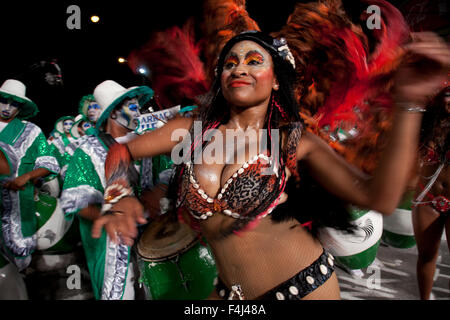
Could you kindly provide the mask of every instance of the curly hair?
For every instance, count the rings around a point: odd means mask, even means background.
[[[420,145],[431,147],[431,145],[442,161],[449,148],[450,137],[448,128],[443,127],[445,122],[450,126],[450,116],[446,106],[445,98],[450,92],[450,86],[447,86],[440,91],[428,104],[424,115],[422,121],[420,135]]]

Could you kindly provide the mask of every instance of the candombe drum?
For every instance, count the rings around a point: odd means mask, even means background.
[[[55,198],[58,198],[60,194],[61,189],[60,185],[61,183],[58,175],[50,175],[48,176],[40,179],[39,184],[40,184],[39,188],[39,192],[42,193],[46,194]]]
[[[210,295],[214,288],[213,282],[217,275],[215,262],[209,248],[187,224],[181,223],[169,216],[169,214],[165,214],[152,221],[144,231],[137,245],[139,267],[141,274],[140,281],[143,285],[148,299],[155,300],[198,300],[205,299]]]
[[[410,248],[416,245],[413,228],[412,219],[412,212],[411,207],[414,194],[414,190],[406,194],[403,200],[395,211],[391,215],[384,217],[382,239],[383,243],[396,248]]]
[[[66,219],[58,199],[45,193],[38,192],[35,197],[36,203],[36,212],[38,228],[37,235],[37,250],[47,253],[66,253],[74,251],[74,250],[80,241],[79,230],[75,219]]]
[[[86,264],[83,251],[80,242],[80,238],[78,222],[77,218],[66,219],[64,212],[60,206],[59,199],[42,192],[37,192],[35,196],[37,224],[37,241],[36,250],[33,254],[28,275],[26,279],[29,295],[31,299],[45,300],[65,300],[76,299],[83,300],[92,298],[93,294],[87,273]],[[68,284],[68,280],[75,268],[79,273],[79,284],[71,288]]]
[[[383,230],[383,217],[379,212],[366,210],[361,210],[357,208],[352,208],[351,213],[351,223],[357,227],[352,234],[350,233],[332,228],[327,227],[319,229],[319,238],[322,244],[331,254],[335,256],[337,264],[345,268],[352,270],[366,268],[374,261],[376,256]]]

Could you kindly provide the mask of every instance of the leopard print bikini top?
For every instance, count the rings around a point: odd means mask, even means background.
[[[186,163],[183,173],[180,194],[178,198],[177,208],[183,202],[185,206],[193,217],[199,220],[204,220],[212,216],[217,213],[222,213],[236,219],[244,219],[247,214],[258,208],[262,201],[273,192],[277,192],[274,188],[280,188],[279,194],[281,194],[281,179],[277,179],[279,169],[275,168],[275,173],[271,174],[263,174],[263,170],[267,170],[272,160],[265,154],[259,154],[245,162],[226,182],[215,197],[207,194],[202,188],[195,176],[192,162]],[[288,169],[290,170],[292,177],[298,179],[296,155],[297,146],[301,136],[302,126],[300,122],[295,122],[288,126],[288,137],[284,148],[281,153]],[[264,212],[259,215],[259,219],[272,212],[278,199]]]

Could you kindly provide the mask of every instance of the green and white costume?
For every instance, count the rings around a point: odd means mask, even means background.
[[[50,146],[53,154],[58,161],[61,169],[60,174],[63,182],[64,180],[65,174],[68,165],[70,161],[71,155],[66,152],[66,147],[70,144],[76,140],[71,137],[67,137],[62,127],[62,123],[66,120],[71,119],[69,120],[74,120],[74,118],[70,116],[65,116],[58,119],[55,125],[55,129],[60,135],[52,141]]]
[[[30,180],[26,185],[24,190],[18,191],[1,188],[2,197],[1,202],[1,249],[8,259],[16,264],[20,270],[28,266],[31,259],[31,253],[35,250],[37,238],[36,234],[37,228],[36,212],[34,196],[35,187]],[[59,164],[51,152],[44,135],[39,127],[32,123],[15,118],[0,132],[0,149],[7,159],[10,169],[10,176],[0,176],[2,182],[13,179],[35,169],[44,168],[55,174],[60,172]]]
[[[118,245],[114,244],[103,229],[100,239],[95,239],[91,237],[92,222],[80,217],[80,232],[91,278],[95,298],[107,300],[128,299],[130,290],[133,285],[127,279],[131,278],[133,271],[130,267],[130,256],[131,248],[122,244]],[[105,185],[105,178],[104,165],[108,149],[106,145],[101,141],[97,135],[86,136],[84,141],[75,152],[67,170],[61,198],[62,207],[68,219],[90,204],[102,205]],[[141,189],[147,189],[153,185],[151,159],[143,159],[139,167],[141,174]]]

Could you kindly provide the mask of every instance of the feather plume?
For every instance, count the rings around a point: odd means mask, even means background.
[[[340,0],[323,0],[315,3],[297,4],[286,25],[278,32],[271,35],[286,38],[296,61],[298,78],[297,95],[303,118],[318,127],[309,129],[317,133],[325,128],[329,131],[319,135],[328,140],[330,144],[350,161],[369,172],[373,169],[386,131],[389,127],[389,113],[391,102],[389,91],[393,72],[398,65],[402,54],[401,45],[407,40],[409,33],[408,28],[400,12],[384,0],[371,0],[366,3],[377,5],[381,10],[380,29],[374,31],[375,50],[369,52],[369,40],[362,27],[351,22],[344,11]],[[359,136],[344,146],[337,142],[331,140],[328,134],[339,128],[347,130],[357,126]],[[363,14],[362,19],[367,18],[367,14]]]
[[[190,103],[195,103],[196,97],[207,92],[209,87],[204,70],[203,64],[199,57],[200,47],[195,41],[192,22],[188,21],[182,29],[178,27],[172,27],[167,30],[154,33],[146,44],[139,49],[131,52],[128,58],[129,65],[133,70],[137,70],[138,66],[143,65],[147,66],[151,71],[151,82],[159,103],[165,108],[185,102]]]
[[[236,35],[244,31],[252,30],[256,30],[260,31],[258,24],[251,18],[246,10],[246,0],[205,0],[203,7],[203,20],[201,27],[204,37],[204,47],[203,52],[205,60],[205,65],[208,72],[207,76],[210,81],[214,78],[214,71],[217,61],[219,53],[227,41]]]

